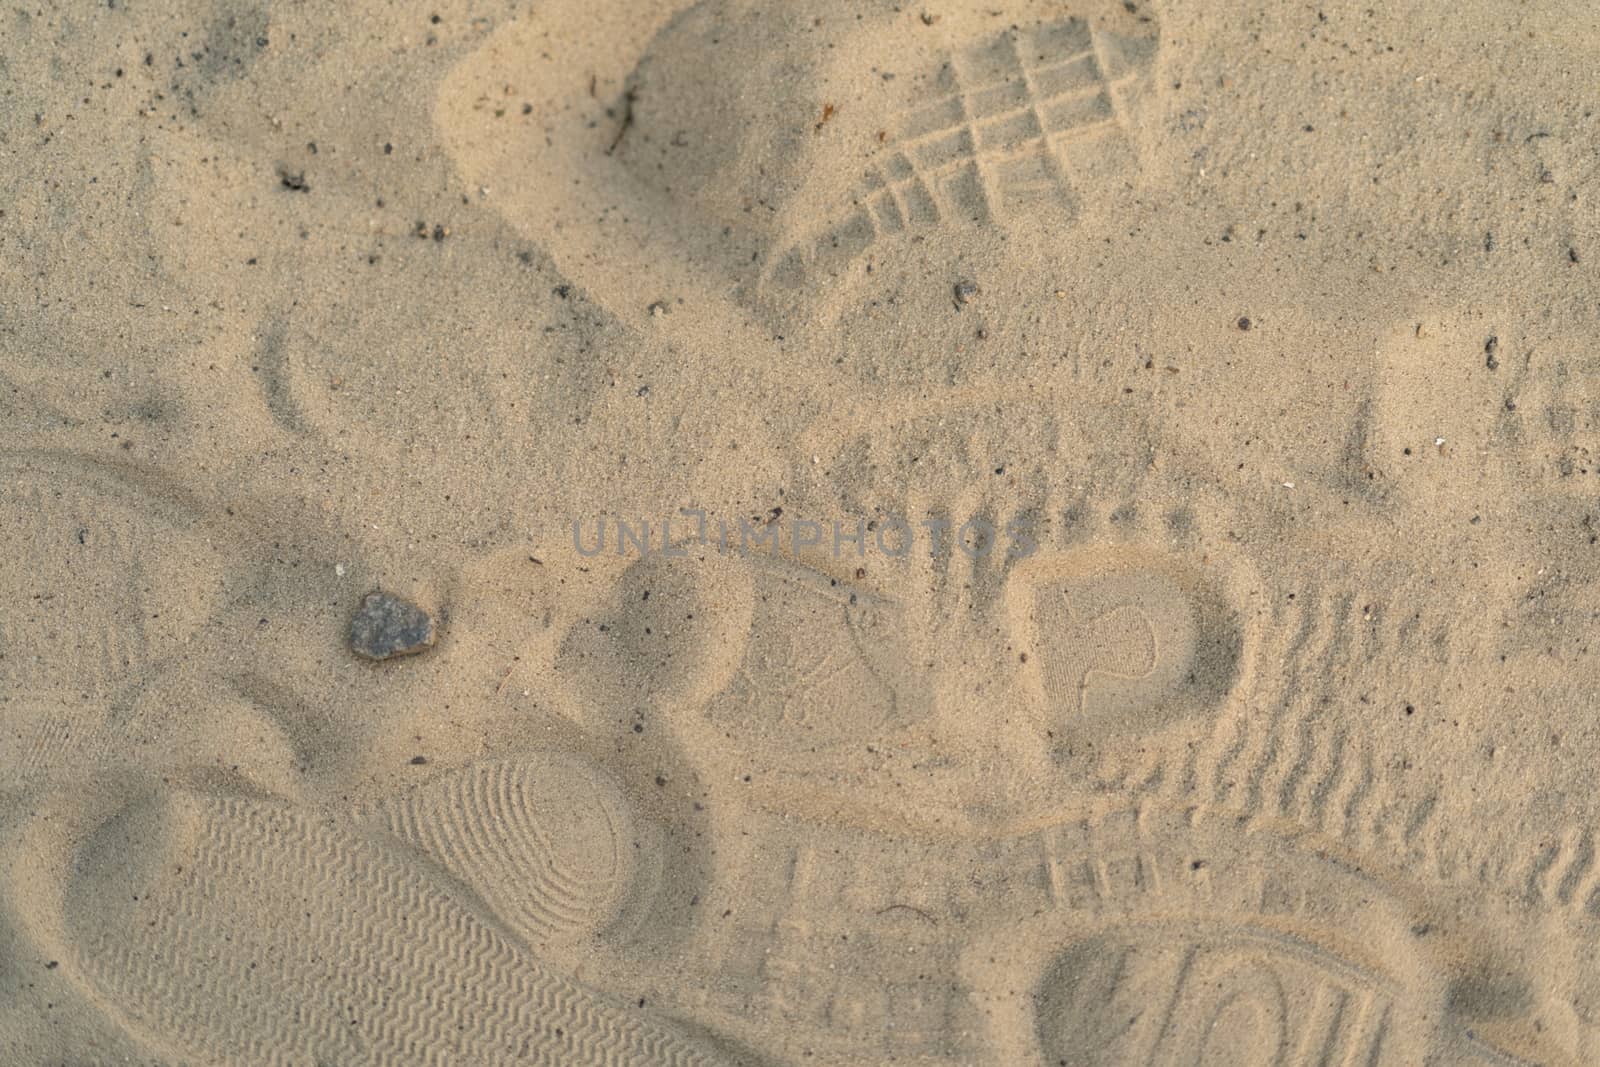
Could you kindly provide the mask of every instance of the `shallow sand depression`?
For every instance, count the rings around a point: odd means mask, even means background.
[[[317,6],[178,0],[0,13],[0,1064],[35,1065],[784,1065],[1585,1064],[1600,1062],[1600,945],[1595,642],[1600,622],[1600,31],[1581,3],[1209,4],[1173,0],[941,3],[624,0]]]

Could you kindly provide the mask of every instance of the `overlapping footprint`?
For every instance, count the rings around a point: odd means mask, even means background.
[[[306,784],[291,740],[208,676],[206,625],[235,616],[251,588],[248,576],[229,586],[212,541],[232,526],[208,522],[205,507],[153,476],[43,452],[8,455],[6,488],[18,498],[18,559],[43,558],[16,586],[38,594],[15,599],[5,626],[5,735],[21,758],[5,788],[25,790],[32,817],[9,847],[9,916],[94,1004],[161,1054],[232,1063],[373,1062],[727,1063],[720,1053],[561,978],[581,953],[648,910],[661,844],[612,777],[579,757],[538,753],[444,772],[407,792],[333,818],[253,791],[264,786],[302,797]],[[264,728],[279,758],[238,767]],[[79,648],[29,640],[53,627],[76,634]],[[161,737],[176,722],[186,723],[181,753]],[[100,801],[110,782],[136,798]]]
[[[570,756],[537,756],[447,773],[353,820],[263,798],[178,789],[106,805],[76,851],[54,836],[49,818],[34,824],[20,853],[26,863],[69,871],[57,900],[25,896],[23,923],[99,1005],[161,1050],[227,1064],[390,1063],[708,1064],[737,1062],[677,1028],[579,987],[548,962],[560,949],[606,928],[634,894],[643,842],[621,793],[603,772]]]
[[[802,553],[739,550],[743,527],[683,553],[613,563],[614,586],[563,640],[557,666],[585,703],[632,702],[646,731],[669,729],[713,781],[708,802],[722,843],[701,910],[716,919],[691,934],[680,981],[661,983],[654,995],[752,1040],[808,1050],[832,1063],[863,1063],[888,1054],[967,1063],[989,1054],[967,988],[953,979],[966,941],[1039,903],[1017,892],[1046,828],[1094,788],[1067,750],[1143,735],[1219,710],[1248,671],[1238,605],[1217,606],[1223,591],[1249,591],[1249,578],[1221,581],[1192,567],[1208,546],[1209,522],[1150,492],[1143,512],[1050,492],[1033,471],[1018,470],[1021,490],[966,494],[974,471],[989,472],[1017,441],[1007,419],[919,409],[904,426],[856,425],[816,447],[845,487],[864,484],[845,469],[876,441],[893,440],[875,473],[899,514],[979,515],[1004,530],[1012,517],[1035,520],[1040,560],[1010,556],[1004,543],[969,555],[970,544],[896,561],[878,550]],[[858,516],[879,526],[886,509],[809,489],[799,478],[790,498],[797,518]],[[1139,649],[1121,648],[1118,627],[1101,617],[1121,610],[1146,629]],[[922,469],[896,468],[891,460],[915,454]],[[1056,684],[1076,663],[1087,668],[1067,687]],[[1083,646],[1083,631],[1102,642],[1107,657]],[[879,530],[849,531],[874,546]]]
[[[694,935],[682,990],[665,983],[656,995],[752,1040],[793,1040],[838,1064],[897,1054],[934,1061],[1183,1062],[1180,1052],[1275,1062],[1563,1062],[1592,1039],[1561,1007],[1568,993],[1543,983],[1528,944],[1555,945],[1537,909],[1498,909],[1505,881],[1486,874],[1492,856],[1444,833],[1442,812],[1453,811],[1440,766],[1412,767],[1403,715],[1361,728],[1351,722],[1399,663],[1421,691],[1482,648],[1487,629],[1453,617],[1403,555],[1334,567],[1319,544],[1329,521],[1351,521],[1340,498],[1280,505],[1314,532],[1301,543],[1271,546],[1272,563],[1292,572],[1269,587],[1234,540],[1227,502],[1197,470],[1112,425],[1057,428],[1045,447],[1056,483],[1018,463],[1010,411],[883,404],[863,427],[803,442],[821,474],[793,479],[787,501],[795,514],[980,516],[1001,531],[1018,515],[1049,531],[1040,550],[1021,560],[950,546],[945,558],[904,563],[825,550],[787,558],[712,549],[627,565],[610,608],[568,641],[567,672],[638,676],[655,629],[671,627],[677,682],[637,698],[654,728],[664,718],[696,757],[735,776],[710,791],[725,843],[705,908],[722,919]],[[1018,1014],[1017,974],[1034,974],[1032,1014]],[[1385,900],[1378,917],[1340,912],[1340,900]],[[1115,452],[1164,462],[1108,463]]]
[[[1226,536],[1228,509],[1185,473],[1143,471],[1120,490],[1082,494],[1063,460],[1028,462],[1013,408],[979,402],[972,409],[918,408],[886,425],[880,416],[800,446],[820,461],[796,473],[788,498],[798,520],[819,516],[825,542],[811,551],[772,553],[742,545],[701,553],[739,577],[733,599],[748,602],[737,644],[717,642],[720,670],[699,701],[684,701],[674,714],[686,748],[755,773],[763,803],[949,828],[1005,825],[1050,809],[1089,785],[1105,760],[1129,749],[1145,749],[1165,732],[1204,729],[1250,683],[1251,630],[1260,580]],[[1045,418],[1037,424],[1058,436],[1034,455],[1098,458],[1079,433]],[[688,577],[712,564],[696,559],[677,567]],[[654,560],[649,566],[666,571],[676,561]]]

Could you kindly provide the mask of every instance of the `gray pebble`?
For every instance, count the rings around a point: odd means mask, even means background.
[[[350,626],[350,646],[356,654],[372,660],[381,660],[417,653],[433,645],[436,638],[435,622],[427,613],[407,600],[382,592],[372,592],[365,597]]]

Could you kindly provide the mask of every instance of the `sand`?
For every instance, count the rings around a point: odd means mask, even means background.
[[[1172,0],[923,4],[648,0],[308,4],[120,0],[102,5],[12,6],[0,19],[0,1064],[181,1065],[1584,1064],[1600,1062],[1600,889],[1596,641],[1600,634],[1600,30],[1580,2],[1235,4]],[[371,593],[384,611],[351,632]]]

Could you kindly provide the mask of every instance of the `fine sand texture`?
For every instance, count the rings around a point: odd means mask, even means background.
[[[7,1067],[879,1067],[1595,1065],[1600,1056],[1600,21],[1582,0],[925,0],[350,0],[111,0],[13,4],[0,11],[0,1065]]]

